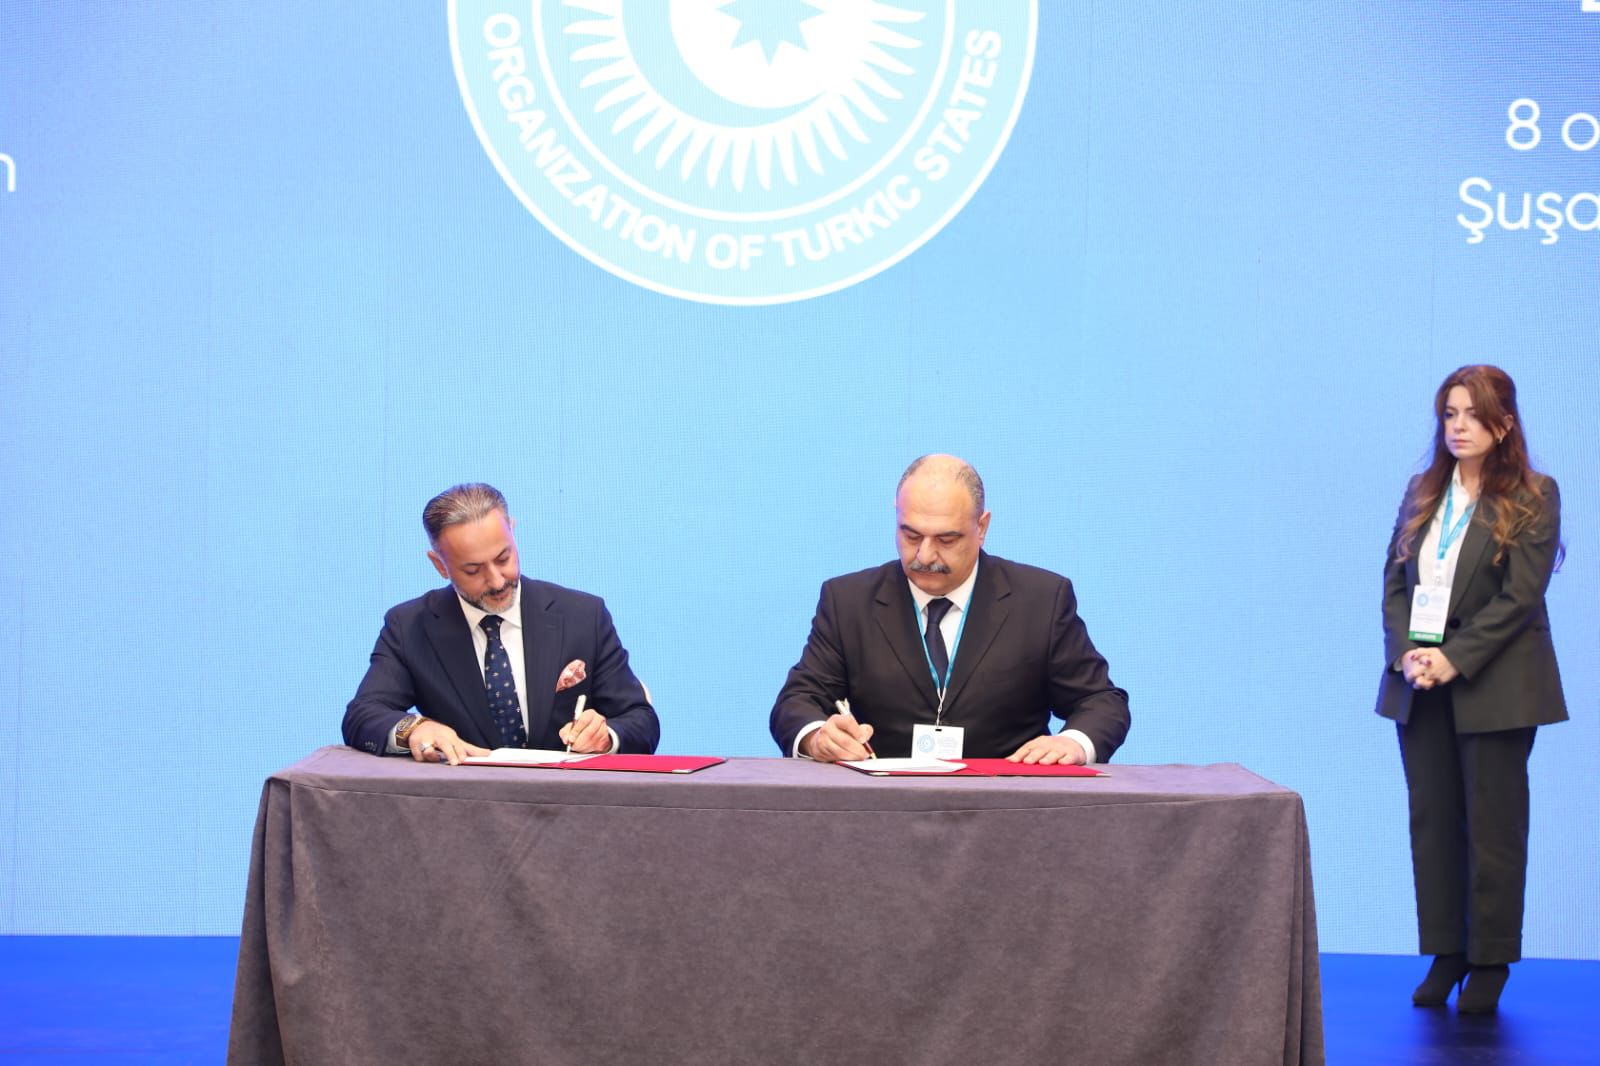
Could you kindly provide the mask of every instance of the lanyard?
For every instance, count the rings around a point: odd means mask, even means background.
[[[919,641],[922,645],[926,661],[938,698],[935,726],[942,722],[942,711],[950,677],[956,658],[956,654],[969,613],[968,609],[962,608],[954,643],[947,650],[947,666],[945,675],[942,679],[935,669],[928,651],[925,638]],[[913,599],[913,613],[914,623],[921,629],[922,612]],[[968,606],[970,609],[971,601],[969,596]]]
[[[1453,482],[1448,486],[1444,511],[1441,523],[1441,532],[1437,550],[1436,560],[1442,564],[1450,547],[1459,537],[1468,524],[1475,510],[1476,500],[1466,507],[1460,519],[1452,528],[1453,504]]]

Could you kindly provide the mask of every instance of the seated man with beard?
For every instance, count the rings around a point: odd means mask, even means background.
[[[660,726],[645,689],[629,668],[629,656],[600,597],[523,577],[505,498],[489,484],[464,484],[448,489],[428,502],[422,520],[430,541],[429,560],[450,584],[388,610],[366,673],[342,720],[345,744],[375,754],[408,754],[416,760],[458,764],[463,757],[485,755],[494,747],[570,748],[575,752],[654,753]],[[580,696],[588,706],[573,719]]]

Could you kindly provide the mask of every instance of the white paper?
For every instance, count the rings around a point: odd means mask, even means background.
[[[964,769],[965,763],[950,761],[913,757],[911,758],[884,758],[841,762],[845,765],[855,769],[871,772],[887,772],[946,773]]]
[[[466,757],[461,761],[466,764],[491,764],[498,763],[537,764],[560,763],[584,760],[593,757],[593,753],[573,753],[557,750],[508,748],[498,748],[485,757]]]

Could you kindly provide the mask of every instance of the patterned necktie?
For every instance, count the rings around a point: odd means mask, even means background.
[[[927,606],[927,626],[924,636],[927,651],[937,677],[936,686],[942,688],[946,682],[949,663],[946,646],[940,627],[942,620],[953,604],[949,599],[941,597],[930,600]]]
[[[484,663],[485,686],[490,710],[501,734],[504,747],[526,748],[527,737],[518,701],[514,678],[509,657],[501,638],[500,629],[503,620],[500,615],[489,614],[481,619],[479,625],[486,633],[488,640]]]

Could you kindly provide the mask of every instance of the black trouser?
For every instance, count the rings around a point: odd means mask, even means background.
[[[1528,762],[1535,738],[1534,727],[1481,733],[1457,733],[1449,687],[1415,692],[1409,721],[1397,727],[1409,798],[1411,843],[1421,953],[1432,955],[1465,953],[1473,965],[1506,964],[1520,960],[1529,817]]]

